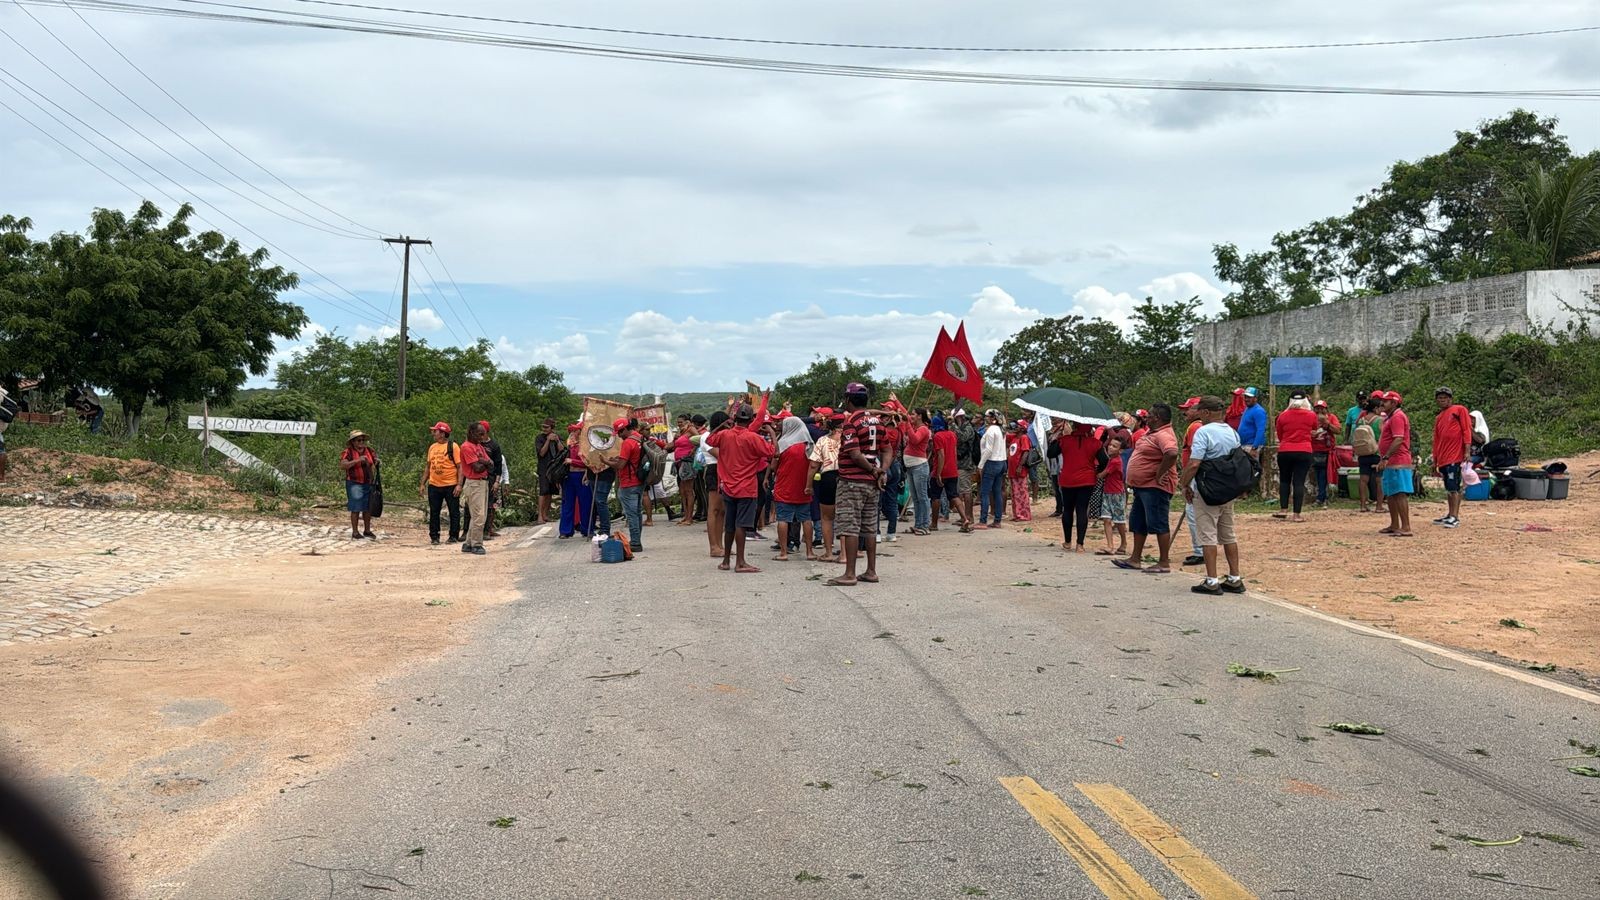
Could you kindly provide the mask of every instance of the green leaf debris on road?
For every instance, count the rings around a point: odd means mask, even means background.
[[[794,880],[798,883],[815,883],[825,880],[825,876],[811,873],[806,870],[802,870],[794,876]]]
[[[1600,778],[1600,769],[1590,766],[1569,766],[1568,771],[1573,774],[1585,777]]]
[[[1320,726],[1326,729],[1342,733],[1360,735],[1382,735],[1386,733],[1385,729],[1365,723],[1355,723],[1337,722]]]
[[[504,829],[513,827],[517,821],[517,817],[512,816],[508,817],[503,816],[489,821],[487,824],[493,827]]]
[[[1265,670],[1238,663],[1230,663],[1227,668],[1228,673],[1240,677],[1247,677],[1269,682],[1276,681],[1279,675],[1300,671],[1299,667],[1276,670]]]

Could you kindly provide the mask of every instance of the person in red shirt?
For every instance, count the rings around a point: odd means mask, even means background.
[[[1409,497],[1414,489],[1414,481],[1411,428],[1407,414],[1400,409],[1403,399],[1398,391],[1388,391],[1383,398],[1387,415],[1380,434],[1378,470],[1382,473],[1382,488],[1390,517],[1390,525],[1379,532],[1399,537],[1412,537],[1409,516]]]
[[[376,481],[379,464],[374,451],[370,448],[368,434],[359,430],[352,430],[349,435],[346,446],[340,456],[340,467],[346,476],[347,502],[353,539],[377,539],[371,527],[370,497]]]
[[[1317,487],[1317,508],[1327,508],[1329,487],[1335,476],[1330,471],[1331,459],[1343,428],[1343,422],[1330,411],[1327,401],[1319,399],[1313,404],[1318,426],[1312,432],[1312,470]]]
[[[732,427],[717,431],[705,439],[717,452],[719,490],[722,497],[725,519],[722,562],[717,567],[724,572],[732,569],[739,574],[756,573],[761,571],[746,561],[746,535],[755,528],[758,497],[758,479],[767,468],[773,454],[773,446],[749,427],[756,414],[748,404],[741,404],[735,412]],[[736,562],[730,567],[730,555],[736,555]]]
[[[618,418],[613,424],[613,431],[620,443],[617,456],[610,461],[610,465],[617,473],[618,498],[629,530],[629,544],[633,553],[642,553],[643,501],[644,487],[638,475],[638,468],[644,453],[642,437],[637,433],[634,422],[630,419]]]
[[[1123,570],[1142,570],[1150,574],[1170,574],[1171,527],[1170,522],[1170,503],[1178,485],[1179,442],[1171,426],[1172,408],[1164,402],[1151,406],[1149,432],[1138,440],[1125,467],[1125,478],[1133,493],[1133,505],[1129,513],[1129,530],[1133,536],[1127,558],[1117,557],[1111,560],[1113,565]],[[1159,553],[1158,561],[1146,569],[1142,564],[1144,548],[1149,535],[1155,535]]]
[[[1312,433],[1318,426],[1318,420],[1309,400],[1303,392],[1297,391],[1291,397],[1288,408],[1278,415],[1276,422],[1278,441],[1277,463],[1279,470],[1279,510],[1273,517],[1280,519],[1287,518],[1291,495],[1293,504],[1293,523],[1305,522],[1302,513],[1305,496],[1306,480],[1310,472],[1313,451]]]
[[[1433,522],[1448,528],[1459,527],[1459,517],[1463,495],[1462,466],[1470,456],[1473,428],[1471,415],[1466,407],[1455,402],[1452,390],[1448,387],[1439,387],[1436,392],[1436,402],[1440,410],[1435,420],[1432,443],[1434,472],[1442,477],[1447,495],[1447,514]]]
[[[1013,519],[1019,522],[1031,522],[1031,500],[1028,482],[1029,468],[1023,464],[1024,456],[1031,450],[1032,443],[1023,423],[1019,421],[1009,424],[1006,438],[1007,452],[1007,473],[1012,495]]]
[[[461,497],[468,516],[468,525],[461,552],[484,556],[486,551],[483,545],[483,535],[488,516],[488,499],[489,479],[493,464],[486,445],[487,432],[480,423],[473,423],[467,429],[467,441],[460,446],[460,480],[456,488],[457,495]]]
[[[1084,552],[1090,502],[1097,479],[1097,455],[1101,450],[1101,443],[1096,440],[1091,426],[1062,419],[1055,423],[1051,431],[1050,457],[1060,457],[1058,481],[1062,496],[1062,522],[1063,536],[1062,549],[1071,552]]]
[[[925,535],[929,533],[931,522],[931,505],[929,499],[929,486],[932,476],[929,463],[932,450],[932,436],[927,409],[909,410],[905,432],[903,461],[905,477],[911,486],[911,503],[913,511],[913,535]]]
[[[813,528],[810,516],[812,493],[810,454],[812,439],[803,419],[796,416],[783,418],[781,433],[778,440],[772,492],[776,510],[779,552],[774,560],[787,562],[791,535],[798,527],[808,561],[816,559],[812,544]]]

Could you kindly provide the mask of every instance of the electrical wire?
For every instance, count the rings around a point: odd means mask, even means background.
[[[68,0],[61,0],[78,19],[110,49],[147,82],[171,101],[212,136],[239,156],[281,185],[307,201],[357,227],[374,235],[382,235],[385,231],[364,224],[326,205],[298,189],[234,144],[216,130],[130,58],[98,29]]]
[[[233,187],[224,183],[196,167],[172,151],[83,90],[74,82],[37,55],[7,30],[0,27],[0,35],[4,36],[45,69],[90,103],[97,107],[159,151],[194,173],[246,201],[276,216],[309,228],[342,237],[353,237],[366,240],[366,236],[334,231],[293,217],[263,204]],[[98,71],[88,66],[96,75],[106,80]],[[185,186],[184,190],[190,193],[196,193]],[[68,52],[78,55],[68,47]],[[54,33],[44,29],[54,37]],[[168,178],[176,184],[176,180]],[[81,63],[82,58],[78,57]]]
[[[876,43],[807,41],[645,30],[560,23],[324,0],[289,0],[301,4],[406,14],[412,15],[587,32],[672,39],[799,47],[937,52],[1074,54],[1079,53],[1152,53],[1274,51],[1408,46],[1483,41],[1570,34],[1600,31],[1600,25],[1580,26],[1540,30],[1427,38],[1309,43],[1159,47],[1014,47],[913,45]],[[221,5],[198,0],[173,0],[202,5]]]
[[[479,335],[490,341],[491,352],[504,364],[499,352],[495,341],[491,338],[462,292],[441,255],[439,254],[435,245],[426,245],[425,249],[438,261],[440,265],[461,303],[477,326]]]
[[[204,203],[220,216],[300,267],[343,291],[360,304],[381,315],[382,311],[258,233],[213,204],[207,203],[194,192],[184,187],[114,139],[4,68],[0,66],[0,83],[42,111],[75,136],[100,152],[175,205],[182,205],[182,201],[135,171],[91,139],[82,134],[31,97],[16,88],[10,82],[20,85],[74,120],[101,139],[154,173],[159,178],[170,182],[180,190],[195,196],[198,202]],[[317,289],[327,293],[327,298],[353,314],[368,318],[359,308],[321,288],[318,284]],[[28,123],[54,139],[53,135],[30,121]],[[220,232],[216,226],[197,214],[197,218]],[[303,289],[309,289],[312,285],[302,284]]]
[[[1600,89],[1566,89],[1470,90],[1135,78],[1012,73],[963,70],[846,65],[795,60],[703,54],[638,47],[598,45],[424,26],[389,21],[295,13],[300,20],[155,6],[109,0],[71,0],[77,6],[108,11],[400,37],[501,48],[680,65],[798,74],[925,82],[1150,91],[1177,91],[1539,100],[1600,100]],[[284,10],[212,2],[216,6],[283,14]],[[33,5],[60,6],[65,0],[13,0]]]

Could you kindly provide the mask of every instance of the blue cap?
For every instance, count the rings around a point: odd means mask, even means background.
[[[1258,389],[1253,386],[1245,388],[1244,395],[1245,396],[1254,398],[1258,396]]]

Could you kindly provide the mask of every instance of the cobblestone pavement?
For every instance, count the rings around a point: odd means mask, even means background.
[[[0,647],[16,642],[90,635],[100,631],[89,618],[96,607],[139,593],[220,561],[238,558],[353,549],[344,527],[269,520],[237,519],[214,515],[147,511],[105,511],[43,507],[0,507]]]

